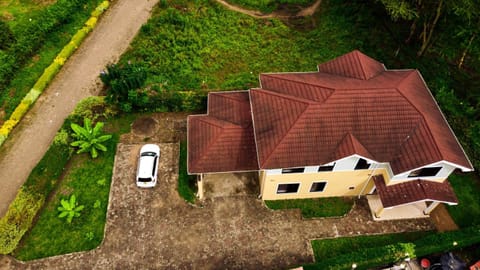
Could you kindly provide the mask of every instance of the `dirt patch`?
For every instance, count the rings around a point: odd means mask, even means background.
[[[132,132],[136,134],[137,135],[150,136],[154,135],[158,128],[158,123],[154,118],[150,117],[142,117],[135,120],[135,121],[132,125]]]
[[[286,19],[298,17],[305,17],[313,15],[318,9],[321,3],[321,0],[315,1],[311,6],[305,7],[300,6],[296,5],[293,6],[289,5],[280,5],[279,9],[269,14],[265,14],[259,11],[246,9],[229,3],[223,0],[215,0],[219,3],[224,6],[228,9],[242,13],[251,16],[255,18],[261,18],[265,19],[270,18],[275,18]]]
[[[259,186],[258,173],[254,172],[250,172],[248,173],[233,173],[211,174],[205,175],[203,180],[204,182],[204,194],[205,198],[210,198],[232,196],[258,196],[260,193]]]
[[[448,212],[448,211],[444,204],[440,204],[430,213],[430,217],[436,228],[439,232],[458,230],[458,227]]]

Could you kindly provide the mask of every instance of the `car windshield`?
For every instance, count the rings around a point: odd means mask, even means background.
[[[140,154],[142,155],[140,156],[153,156],[151,157],[156,156],[156,153],[152,152],[145,152]]]
[[[153,179],[149,178],[138,178],[138,181],[141,182],[149,182]]]

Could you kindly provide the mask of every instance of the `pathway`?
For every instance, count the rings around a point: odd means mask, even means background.
[[[275,11],[269,14],[265,14],[259,11],[246,9],[235,5],[231,4],[224,0],[215,0],[219,3],[224,6],[228,9],[248,15],[257,18],[265,19],[270,18],[283,18],[300,17],[304,17],[313,15],[318,9],[321,3],[321,0],[316,1],[310,6],[301,9],[298,13],[294,14],[286,14],[283,12]]]
[[[24,182],[31,171],[44,154],[64,120],[80,100],[86,97],[97,94],[102,87],[97,75],[108,63],[115,62],[127,48],[139,29],[149,18],[150,12],[159,0],[116,0],[78,50],[68,61],[52,83],[45,91],[25,117],[14,130],[0,150],[0,217],[4,215],[10,203],[14,198],[19,188]]]

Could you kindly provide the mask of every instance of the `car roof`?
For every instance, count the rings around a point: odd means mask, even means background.
[[[155,156],[140,156],[138,173],[138,177],[142,178],[147,177],[151,177],[152,175],[153,168],[154,164]],[[158,157],[159,155],[159,148],[157,145],[153,144],[147,144],[143,146],[142,147],[140,153],[150,152],[154,152]]]

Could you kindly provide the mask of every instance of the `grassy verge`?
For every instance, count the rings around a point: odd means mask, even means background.
[[[284,1],[271,0],[228,0],[229,3],[253,10],[259,10],[265,13],[269,13],[277,9],[281,4],[285,5],[294,5],[307,6],[316,1],[314,0],[282,0]]]
[[[107,153],[101,153],[97,159],[91,159],[88,154],[74,155],[70,161],[70,165],[64,174],[63,179],[58,185],[54,194],[46,203],[38,218],[36,223],[29,233],[25,236],[13,255],[20,260],[29,260],[61,254],[92,249],[98,246],[102,242],[106,218],[106,214],[116,146],[119,138],[119,134],[129,131],[129,126],[134,116],[129,115],[106,122],[105,131],[114,133],[114,138],[106,143],[108,149]],[[73,219],[72,224],[67,224],[65,220],[58,218],[58,207],[61,199],[68,198],[71,194],[75,194],[80,205],[84,205],[85,209],[81,212],[81,216]]]
[[[453,174],[449,177],[449,181],[453,187],[460,203],[455,206],[448,206],[448,210],[457,225],[463,228],[474,225],[480,225],[480,182],[478,178],[474,173],[464,175],[458,174]]]
[[[324,259],[346,254],[356,250],[388,245],[400,242],[411,242],[421,238],[427,235],[434,234],[431,232],[412,232],[410,233],[389,234],[381,235],[350,237],[344,237],[332,239],[314,240],[312,242],[312,246],[316,261],[320,261]]]
[[[345,215],[349,212],[353,205],[353,199],[349,198],[332,197],[330,198],[306,199],[283,200],[265,201],[265,204],[271,209],[277,210],[280,209],[300,209],[303,217],[307,218],[318,217],[336,217]]]
[[[179,195],[187,201],[187,202],[194,203],[195,199],[195,194],[196,190],[195,183],[195,176],[189,175],[187,173],[187,145],[186,141],[182,141],[180,144],[179,170],[178,181],[178,189]]]
[[[70,40],[77,30],[81,28],[90,15],[91,12],[102,0],[92,0],[82,8],[71,14],[69,21],[70,22],[59,27],[53,32],[49,33],[45,41],[42,46],[37,52],[34,57],[21,68],[15,72],[15,76],[9,84],[8,87],[0,92],[0,108],[4,109],[6,113],[3,119],[7,119],[13,111],[43,72],[46,67],[48,67],[56,56],[61,50]]]

